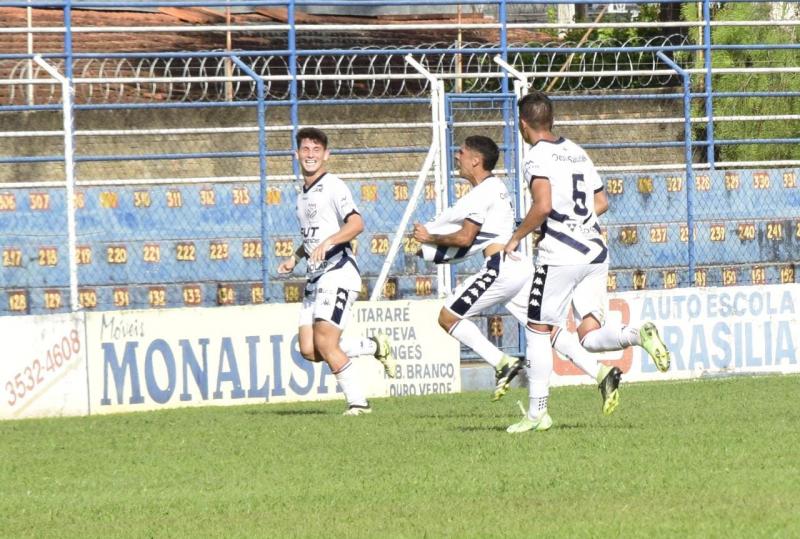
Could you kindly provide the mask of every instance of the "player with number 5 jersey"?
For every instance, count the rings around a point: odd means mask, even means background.
[[[602,412],[607,415],[615,411],[619,402],[619,386],[623,372],[617,367],[600,363],[590,352],[612,351],[635,345],[641,346],[650,354],[660,371],[668,370],[670,356],[654,325],[648,322],[640,328],[608,322],[606,318],[607,300],[608,251],[597,218],[608,209],[608,200],[600,177],[591,159],[580,146],[552,132],[554,120],[552,102],[543,92],[533,92],[518,100],[521,137],[530,145],[523,168],[524,178],[531,191],[532,205],[523,221],[512,235],[504,250],[507,256],[514,257],[520,241],[530,233],[538,233],[538,251],[527,306],[526,347],[527,372],[529,381],[529,408],[521,421],[507,428],[510,433],[547,430],[553,424],[548,412],[549,382],[553,367],[551,347],[566,357],[598,383],[602,401]],[[571,311],[578,322],[577,337],[564,329]]]
[[[604,263],[607,259],[607,248],[600,229],[594,203],[595,195],[603,191],[603,184],[591,159],[581,147],[568,139],[560,137],[553,141],[541,140],[531,147],[523,168],[524,177],[529,186],[533,178],[549,178],[552,201],[552,208],[545,222],[541,225],[537,261],[539,265],[567,265]]]

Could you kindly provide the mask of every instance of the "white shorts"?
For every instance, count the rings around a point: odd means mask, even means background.
[[[604,323],[607,305],[607,284],[608,264],[595,264],[560,266],[536,266],[527,301],[527,322],[565,327],[571,306],[578,321],[588,315],[593,315],[601,325]],[[519,300],[515,298],[515,310],[511,312],[519,319]]]
[[[526,258],[519,260],[515,260],[510,257],[503,258],[502,253],[497,253],[487,258],[479,271],[465,280],[445,302],[445,308],[460,318],[468,318],[476,315],[489,308],[498,304],[506,304],[521,291],[525,292],[525,285],[529,282],[533,269],[531,261]]]
[[[314,282],[310,280],[306,282],[303,301],[299,319],[299,326],[311,326],[316,320],[326,320],[343,331],[350,317],[353,305],[361,290],[353,290],[354,279],[353,272],[360,284],[360,277],[357,270],[349,263],[340,269],[329,271],[321,275],[319,279]]]

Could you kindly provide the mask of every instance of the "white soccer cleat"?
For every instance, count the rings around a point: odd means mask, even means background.
[[[553,423],[552,419],[547,411],[545,410],[542,416],[535,420],[530,419],[524,407],[521,402],[517,401],[519,407],[523,414],[523,419],[520,421],[509,426],[505,431],[513,434],[531,431],[545,431],[550,429]]]
[[[372,413],[372,409],[369,404],[364,405],[350,405],[346,411],[341,415],[346,416],[356,416],[368,414]]]

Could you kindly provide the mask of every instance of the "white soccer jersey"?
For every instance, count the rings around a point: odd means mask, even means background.
[[[349,189],[341,179],[330,173],[325,173],[307,188],[303,186],[302,191],[298,194],[296,211],[301,228],[304,251],[308,257],[322,241],[340,230],[344,223],[350,215],[359,213]],[[356,272],[349,272],[356,276],[339,286],[353,290],[360,290],[360,280],[350,242],[334,246],[327,253],[325,258],[321,263],[314,265],[309,262],[307,268],[309,281],[315,281],[323,274],[343,267],[348,264],[356,268]]]
[[[541,141],[530,147],[524,165],[524,177],[529,186],[533,177],[544,177],[550,180],[552,199],[552,211],[540,229],[541,239],[538,245],[537,265],[571,265],[607,263],[607,248],[602,236],[594,208],[594,195],[603,189],[602,181],[592,161],[580,146],[567,139],[561,138],[555,142]]]
[[[423,259],[437,263],[455,263],[483,250],[488,245],[494,243],[505,244],[511,237],[515,222],[515,218],[510,195],[503,181],[494,176],[490,176],[473,188],[452,206],[444,211],[433,220],[425,225],[430,234],[447,234],[457,231],[465,220],[470,220],[481,227],[471,247],[444,247],[431,244],[422,244]]]

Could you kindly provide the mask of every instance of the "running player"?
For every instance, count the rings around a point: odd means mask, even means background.
[[[527,298],[527,289],[523,289],[533,270],[529,260],[502,258],[502,251],[513,230],[515,218],[510,195],[503,181],[491,173],[499,158],[499,148],[489,137],[478,135],[467,137],[457,153],[456,161],[460,176],[474,187],[454,205],[443,212],[427,225],[414,223],[414,238],[422,244],[422,258],[438,263],[456,263],[476,253],[482,253],[485,262],[479,271],[465,280],[446,301],[439,314],[438,323],[444,330],[474,351],[495,369],[496,385],[492,400],[499,400],[508,390],[510,382],[523,366],[523,360],[504,354],[488,340],[470,319],[496,304],[505,304],[521,291]]]
[[[532,207],[503,250],[512,259],[519,242],[531,232],[538,231],[538,256],[527,307],[526,351],[530,406],[523,420],[510,426],[508,432],[516,433],[532,430],[547,430],[553,424],[547,410],[552,362],[551,344],[599,384],[605,415],[613,413],[619,402],[620,369],[599,363],[588,351],[601,351],[636,345],[644,346],[661,371],[668,370],[670,356],[654,325],[648,322],[640,329],[605,324],[608,251],[598,223],[598,215],[606,211],[608,202],[599,174],[585,151],[575,143],[552,133],[553,107],[548,97],[540,92],[533,92],[519,100],[520,131],[524,140],[532,146],[525,162],[523,172],[532,192]],[[571,307],[581,321],[578,330],[583,346],[563,328]]]
[[[361,287],[361,279],[350,242],[364,230],[364,223],[347,186],[341,179],[326,171],[325,165],[330,155],[327,135],[317,128],[303,128],[296,133],[297,155],[304,181],[302,191],[298,196],[296,209],[303,241],[293,256],[284,259],[278,268],[278,273],[291,273],[300,259],[307,258],[307,279],[299,323],[299,344],[301,354],[309,361],[326,361],[345,395],[348,407],[343,415],[359,415],[372,412],[363,388],[349,357],[371,354],[383,364],[386,373],[390,378],[395,376],[396,368],[388,340],[382,333],[372,338],[342,341],[341,336]]]

